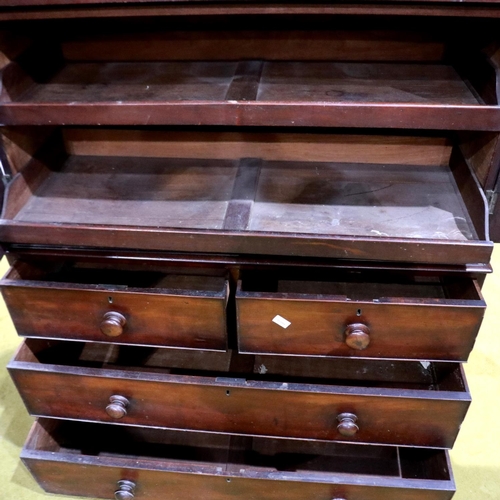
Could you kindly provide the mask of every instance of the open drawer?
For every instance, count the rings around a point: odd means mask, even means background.
[[[476,179],[457,147],[446,137],[421,137],[308,133],[236,131],[70,130],[61,137],[57,134],[14,178],[8,188],[0,228],[0,241],[8,243],[164,250],[188,252],[294,256],[447,264],[488,263],[494,245],[489,241],[486,199]]]
[[[33,426],[21,455],[23,461],[42,487],[48,492],[108,499],[118,490],[117,498],[160,499],[197,498],[224,500],[242,498],[258,498],[264,500],[329,500],[333,499],[361,500],[448,500],[452,498],[455,487],[447,451],[419,449],[322,443],[190,433],[39,419]]]
[[[470,402],[470,396],[460,364],[446,363],[343,360],[333,363],[329,360],[289,359],[239,355],[235,352],[202,354],[198,351],[173,351],[143,347],[61,342],[27,339],[8,367],[11,375],[31,415],[58,418],[238,434],[300,438],[304,439],[422,446],[448,448],[452,446]]]
[[[205,275],[187,274],[189,270],[176,269],[166,272],[101,267],[84,263],[46,264],[17,261],[0,282],[0,288],[18,334],[29,337],[39,337],[171,347],[178,347],[208,350],[225,350],[227,346],[226,321],[226,308],[229,292],[229,283],[224,277]]]
[[[259,19],[257,30],[255,19],[238,16],[223,20],[210,17],[190,21],[166,18],[155,24],[151,20],[130,22],[125,33],[119,24],[68,21],[50,24],[50,39],[46,24],[31,25],[24,45],[14,38],[13,49],[7,45],[4,53],[21,53],[2,70],[0,122],[7,125],[217,125],[405,128],[500,131],[500,112],[495,57],[483,52],[481,46],[466,51],[458,41],[451,22],[432,25],[402,18],[381,21],[380,17],[357,19],[315,19],[315,23],[305,22],[304,17],[287,16],[277,21]],[[469,18],[467,26],[472,41],[498,37],[491,27]]]
[[[301,271],[292,269],[276,272],[250,270],[243,273],[236,292],[236,298],[239,351],[243,353],[276,354],[312,356],[442,360],[467,360],[480,327],[486,306],[477,282],[469,278],[423,275],[400,275],[388,272],[381,273],[339,272],[328,272],[311,269]]]

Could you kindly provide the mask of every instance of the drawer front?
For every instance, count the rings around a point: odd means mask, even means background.
[[[180,291],[167,292],[160,290],[154,292],[124,291],[113,289],[93,289],[82,286],[55,287],[50,284],[26,286],[14,280],[2,280],[2,293],[18,333],[23,336],[83,340],[91,341],[178,347],[213,350],[225,350],[227,345],[226,324],[227,283],[217,292],[184,293]]]
[[[37,416],[65,418],[98,422],[115,422],[124,424],[252,435],[273,436],[367,443],[393,444],[451,448],[471,401],[467,390],[461,392],[350,386],[288,383],[263,381],[249,381],[242,378],[219,378],[119,371],[102,369],[47,366],[38,369],[30,363],[13,361],[9,366],[10,373],[30,413]]]
[[[358,500],[448,500],[453,496],[454,487],[447,452],[407,449],[400,454],[396,448],[347,446],[340,449],[328,445],[311,447],[309,443],[294,443],[272,440],[247,440],[244,444],[238,437],[209,436],[201,434],[178,433],[170,440],[163,431],[162,442],[150,442],[151,435],[139,429],[116,433],[117,427],[107,430],[108,436],[101,437],[96,425],[69,424],[73,433],[85,433],[86,445],[82,448],[56,429],[66,424],[54,423],[54,432],[44,419],[35,424],[21,455],[24,462],[42,487],[48,492],[109,499],[118,490],[132,493],[136,499],[163,499],[198,498],[220,500],[251,498],[270,500],[328,500],[334,499]],[[109,444],[110,436],[121,444]],[[128,441],[133,452],[125,452]],[[221,437],[227,440],[226,446],[221,445]],[[151,457],[151,443],[156,449]],[[429,470],[438,465],[439,472]],[[126,495],[117,498],[134,498]],[[193,438],[198,440],[193,448]],[[424,465],[417,473],[416,467]]]
[[[136,500],[147,499],[177,500],[183,498],[191,499],[202,498],[206,500],[250,499],[269,500],[333,500],[449,500],[454,495],[452,491],[432,490],[432,480],[429,485],[421,484],[421,489],[405,488],[403,484],[399,487],[388,487],[373,485],[339,485],[308,482],[307,477],[303,482],[267,479],[263,477],[247,478],[233,477],[228,474],[208,475],[142,470],[138,470],[121,465],[116,467],[41,460],[24,457],[23,461],[43,489],[50,493],[80,496],[103,499],[111,499],[118,488],[118,482],[128,477],[137,486],[134,490]],[[130,467],[133,467],[134,460],[130,458]]]
[[[238,343],[240,352],[245,353],[321,356],[339,356],[377,358],[439,360],[466,360],[472,348],[482,320],[486,306],[478,289],[476,298],[471,300],[439,299],[419,299],[393,298],[368,301],[350,300],[344,297],[331,297],[306,294],[267,293],[241,291],[241,285],[236,297],[238,328]]]

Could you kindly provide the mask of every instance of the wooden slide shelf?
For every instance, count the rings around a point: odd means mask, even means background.
[[[430,263],[487,263],[492,249],[488,236],[486,208],[484,194],[459,152],[443,138],[328,136],[310,134],[190,133],[131,131],[84,130],[67,132],[65,146],[52,142],[15,177],[8,190],[0,227],[0,239],[5,242],[179,251],[326,257],[349,259],[411,261]],[[305,143],[310,144],[298,157],[295,151]]]
[[[496,88],[498,77],[494,56],[478,54],[476,67],[467,66],[469,56],[452,46],[453,57],[448,57],[449,43],[426,39],[424,34],[416,34],[409,42],[398,32],[376,38],[350,31],[337,33],[294,31],[285,36],[278,32],[227,31],[218,36],[205,32],[173,32],[167,36],[141,34],[125,40],[120,34],[108,39],[85,37],[29,49],[3,69],[0,122],[7,125],[72,125],[188,125],[358,127],[456,130],[500,130],[500,108]],[[40,68],[41,59],[47,64]]]
[[[418,128],[460,130],[500,130],[500,107],[495,103],[485,104],[472,92],[452,67],[443,65],[374,63],[306,62],[214,62],[70,63],[46,82],[32,84],[15,99],[2,105],[0,119],[3,124],[90,124],[159,125],[166,124],[247,125],[251,126],[266,125],[288,126]]]

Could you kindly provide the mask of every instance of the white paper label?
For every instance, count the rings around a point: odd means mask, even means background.
[[[275,323],[285,329],[289,327],[291,324],[292,323],[281,316],[279,315],[277,315],[271,320]]]

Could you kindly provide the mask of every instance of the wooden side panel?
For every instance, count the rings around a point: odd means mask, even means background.
[[[14,175],[25,167],[33,158],[33,157],[53,131],[52,127],[3,127],[1,130],[0,141],[0,145]]]
[[[481,301],[473,305],[452,305],[430,301],[426,304],[390,303],[375,303],[340,300],[300,299],[275,298],[270,294],[261,294],[260,298],[249,295],[237,297],[238,332],[239,350],[245,353],[266,353],[314,356],[329,356],[402,358],[425,359],[466,360],[472,348],[484,314],[485,304]],[[345,342],[345,332],[348,324],[364,323],[369,329],[370,343],[364,350],[351,349]],[[285,318],[290,324],[286,329],[272,321],[277,315]]]
[[[500,134],[492,133],[467,133],[461,135],[459,146],[462,153],[470,166],[474,170],[484,190],[489,190],[494,189],[500,166]]]
[[[480,134],[476,133],[463,136],[460,144],[460,148],[469,165],[473,168],[483,187],[486,191],[490,198],[489,221],[489,229],[491,241],[500,242],[500,204],[498,201],[498,194],[500,190],[499,183],[500,161],[500,134]]]
[[[324,386],[275,382],[255,382],[231,378],[208,378],[180,376],[129,374],[107,370],[75,369],[47,366],[46,372],[37,370],[35,364],[11,362],[9,369],[15,383],[32,415],[101,422],[116,422],[127,424],[238,434],[389,444],[399,444],[451,448],[469,404],[468,394],[460,392],[409,391],[359,388],[338,386],[330,388]],[[345,412],[357,414],[359,430],[354,437],[347,438],[339,434],[337,416]],[[111,395],[121,395],[129,400],[127,415],[116,421],[105,411]]]
[[[31,337],[43,337],[118,343],[123,344],[138,344],[205,349],[225,350],[227,345],[225,308],[227,299],[227,284],[223,292],[196,296],[184,295],[180,293],[165,294],[149,291],[138,293],[116,290],[68,289],[43,286],[24,287],[15,282],[4,281],[2,292],[8,308],[19,335]],[[123,332],[120,336],[110,338],[101,332],[100,326],[105,314],[111,311],[119,312],[127,319]]]
[[[32,42],[27,38],[12,31],[0,31],[0,69],[4,68],[8,64],[13,61],[29,47]]]

